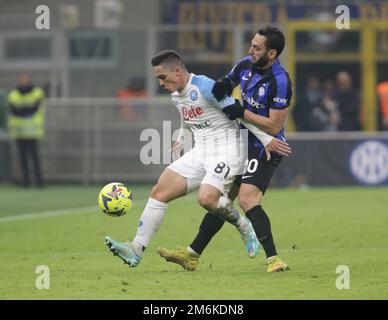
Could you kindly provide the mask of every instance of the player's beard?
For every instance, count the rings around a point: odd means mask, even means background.
[[[258,69],[262,69],[266,67],[268,65],[269,59],[267,55],[268,52],[265,52],[265,54],[257,60],[254,64]]]

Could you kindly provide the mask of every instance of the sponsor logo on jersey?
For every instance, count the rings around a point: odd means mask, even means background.
[[[192,101],[196,101],[198,97],[198,92],[194,90],[193,89],[190,93],[190,97]]]
[[[278,97],[274,97],[273,100],[275,102],[285,104],[287,103],[288,99]]]
[[[265,93],[265,89],[262,87],[260,87],[258,92],[260,96],[263,96]]]
[[[185,120],[187,121],[203,114],[203,110],[199,107],[194,108],[192,105],[189,109],[185,107],[182,108],[182,115],[184,119]]]
[[[191,128],[196,129],[203,129],[211,126],[212,122],[209,120],[207,120],[203,122],[198,124],[193,124],[193,127]]]
[[[252,98],[248,97],[245,93],[242,93],[243,100],[245,101],[253,107],[259,109],[259,108],[261,109],[265,108],[265,105],[262,104],[258,102]]]
[[[250,76],[251,78],[251,72],[249,72],[248,76],[244,76],[246,75],[242,76],[242,80],[246,81],[249,80]]]

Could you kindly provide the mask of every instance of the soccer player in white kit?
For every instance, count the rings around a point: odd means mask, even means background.
[[[137,266],[141,259],[143,252],[162,223],[167,206],[170,201],[183,196],[199,187],[198,196],[198,201],[201,206],[217,215],[235,226],[240,233],[245,244],[245,248],[251,258],[257,254],[259,247],[259,243],[250,222],[235,209],[227,195],[231,188],[236,175],[242,175],[247,155],[245,151],[245,142],[241,135],[238,122],[229,120],[222,112],[222,108],[235,104],[235,100],[229,97],[219,102],[214,97],[211,91],[215,81],[204,76],[198,76],[188,72],[180,56],[174,50],[164,50],[156,55],[151,62],[154,73],[162,87],[171,93],[172,100],[180,112],[182,121],[181,130],[177,141],[173,147],[173,151],[177,151],[183,146],[185,134],[191,131],[194,136],[194,146],[190,151],[167,167],[161,175],[157,183],[152,189],[147,203],[139,222],[136,235],[132,242],[118,242],[107,236],[105,242],[109,249],[131,267]],[[255,127],[247,125],[248,129],[252,130],[266,147],[268,152],[275,151],[281,154],[288,154],[289,150],[288,144],[272,137]]]

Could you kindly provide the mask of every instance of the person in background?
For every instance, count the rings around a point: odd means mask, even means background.
[[[316,129],[312,126],[311,119],[311,114],[313,109],[317,106],[321,104],[322,98],[321,84],[319,79],[315,76],[310,76],[307,80],[306,86],[304,91],[298,94],[297,102],[294,110],[293,115],[297,131],[315,131]]]
[[[127,86],[125,89],[121,89],[117,91],[116,96],[120,101],[120,115],[129,121],[133,121],[138,120],[139,114],[136,110],[135,106],[129,102],[130,98],[140,98],[148,96],[147,92],[144,87],[144,83],[143,79],[139,78],[130,78]]]
[[[4,90],[0,88],[0,132],[4,130],[6,130],[7,116],[6,118],[7,110],[7,92]]]
[[[329,79],[326,79],[323,83],[322,90],[323,88],[323,93],[322,104],[324,108],[327,112],[329,116],[329,120],[326,129],[326,131],[337,131],[340,121],[341,121],[339,112],[337,106],[337,105],[334,99],[335,87],[333,81]]]
[[[39,155],[38,148],[39,141],[44,137],[45,130],[44,128],[45,124],[44,103],[45,95],[43,90],[32,83],[29,74],[23,73],[18,76],[18,83],[16,88],[10,91],[7,99],[9,108],[8,125],[10,136],[16,142],[22,173],[22,184],[25,188],[30,186],[30,173],[29,162],[31,161],[37,187],[43,187],[43,180]]]
[[[377,86],[377,90],[379,106],[379,130],[388,130],[388,81],[380,82]]]
[[[360,97],[358,93],[353,87],[351,75],[344,71],[342,71],[337,74],[336,79],[336,85],[337,89],[336,91],[334,100],[336,101],[341,120],[339,123],[339,131],[357,131],[361,130],[360,115]]]
[[[334,83],[328,79],[323,82],[320,96],[321,96],[320,100],[315,104],[310,112],[310,127],[312,131],[337,131],[340,119],[339,113],[337,109],[337,105],[333,98],[334,92]]]

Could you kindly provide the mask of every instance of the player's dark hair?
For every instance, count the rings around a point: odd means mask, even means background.
[[[269,26],[265,27],[267,28],[262,28],[258,30],[258,34],[266,37],[266,46],[267,50],[274,49],[278,52],[277,53],[276,57],[278,57],[282,52],[284,48],[285,44],[285,38],[283,32],[279,29],[275,27]]]
[[[163,50],[154,56],[151,61],[151,64],[153,67],[161,65],[175,66],[178,65],[186,69],[183,60],[179,54],[176,51],[172,50]]]

